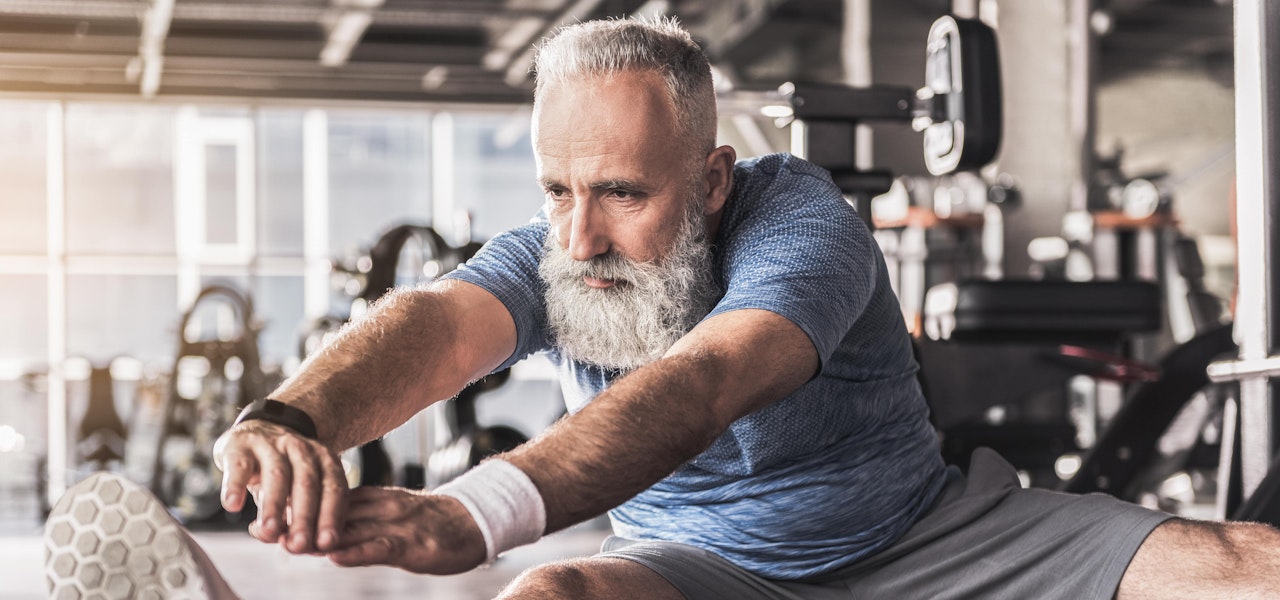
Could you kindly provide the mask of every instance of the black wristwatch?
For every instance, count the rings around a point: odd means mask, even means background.
[[[314,422],[308,414],[301,410],[278,401],[270,399],[263,399],[253,402],[245,407],[236,419],[233,426],[242,422],[252,420],[262,420],[287,427],[294,430],[306,438],[316,440],[318,436]]]

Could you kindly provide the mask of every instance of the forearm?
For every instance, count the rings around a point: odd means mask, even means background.
[[[547,515],[546,534],[598,515],[626,501],[663,478],[707,448],[731,423],[714,411],[713,396],[719,387],[715,361],[708,357],[681,356],[665,358],[643,368],[616,382],[580,412],[555,424],[536,439],[503,456],[530,476],[544,499]]]
[[[366,317],[345,327],[329,344],[305,361],[297,373],[282,384],[271,396],[306,411],[316,422],[320,441],[335,451],[340,451],[378,437],[407,420],[430,403],[452,396],[466,383],[467,377],[460,374],[459,353],[449,351],[456,346],[455,324],[448,313],[446,303],[438,292],[422,289],[393,292],[377,303]]]

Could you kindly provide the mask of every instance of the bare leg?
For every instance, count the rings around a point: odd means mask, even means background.
[[[593,557],[551,563],[527,570],[507,586],[498,596],[498,600],[536,599],[555,598],[559,600],[578,600],[620,598],[643,598],[657,600],[684,600],[684,596],[662,577],[643,565],[626,559]]]
[[[1243,599],[1280,597],[1280,532],[1266,525],[1254,523],[1221,523],[1173,519],[1158,526],[1139,549],[1122,578],[1117,596],[1118,600],[1187,598],[1206,599]]]

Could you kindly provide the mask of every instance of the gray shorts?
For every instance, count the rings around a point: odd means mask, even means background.
[[[899,540],[883,552],[815,580],[783,581],[761,578],[708,551],[679,543],[647,541],[639,542],[613,537],[606,540],[599,556],[624,558],[641,564],[660,574],[690,600],[729,598],[738,599],[963,598],[1109,599],[1114,596],[1124,571],[1140,545],[1156,526],[1172,517],[1100,494],[1072,495],[1038,489],[1021,489],[1015,470],[992,450],[975,450],[967,479],[954,466],[947,474],[949,480],[936,505]]]

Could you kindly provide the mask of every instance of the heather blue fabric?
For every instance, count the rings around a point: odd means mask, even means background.
[[[796,323],[812,340],[821,361],[821,372],[796,392],[735,422],[711,447],[644,492],[609,513],[616,535],[629,539],[680,542],[711,551],[745,570],[773,579],[804,579],[845,567],[894,543],[920,516],[945,484],[944,468],[915,374],[917,368],[898,303],[888,283],[884,260],[873,238],[824,170],[792,156],[779,154],[739,162],[714,249],[715,273],[725,294],[708,317],[746,308],[770,310]],[[537,265],[549,226],[542,213],[532,223],[494,238],[468,264],[447,276],[479,285],[497,296],[511,312],[517,325],[517,348],[503,368],[535,352],[546,351],[559,369],[568,410],[579,411],[617,376],[615,372],[565,359],[556,352],[548,331]]]

